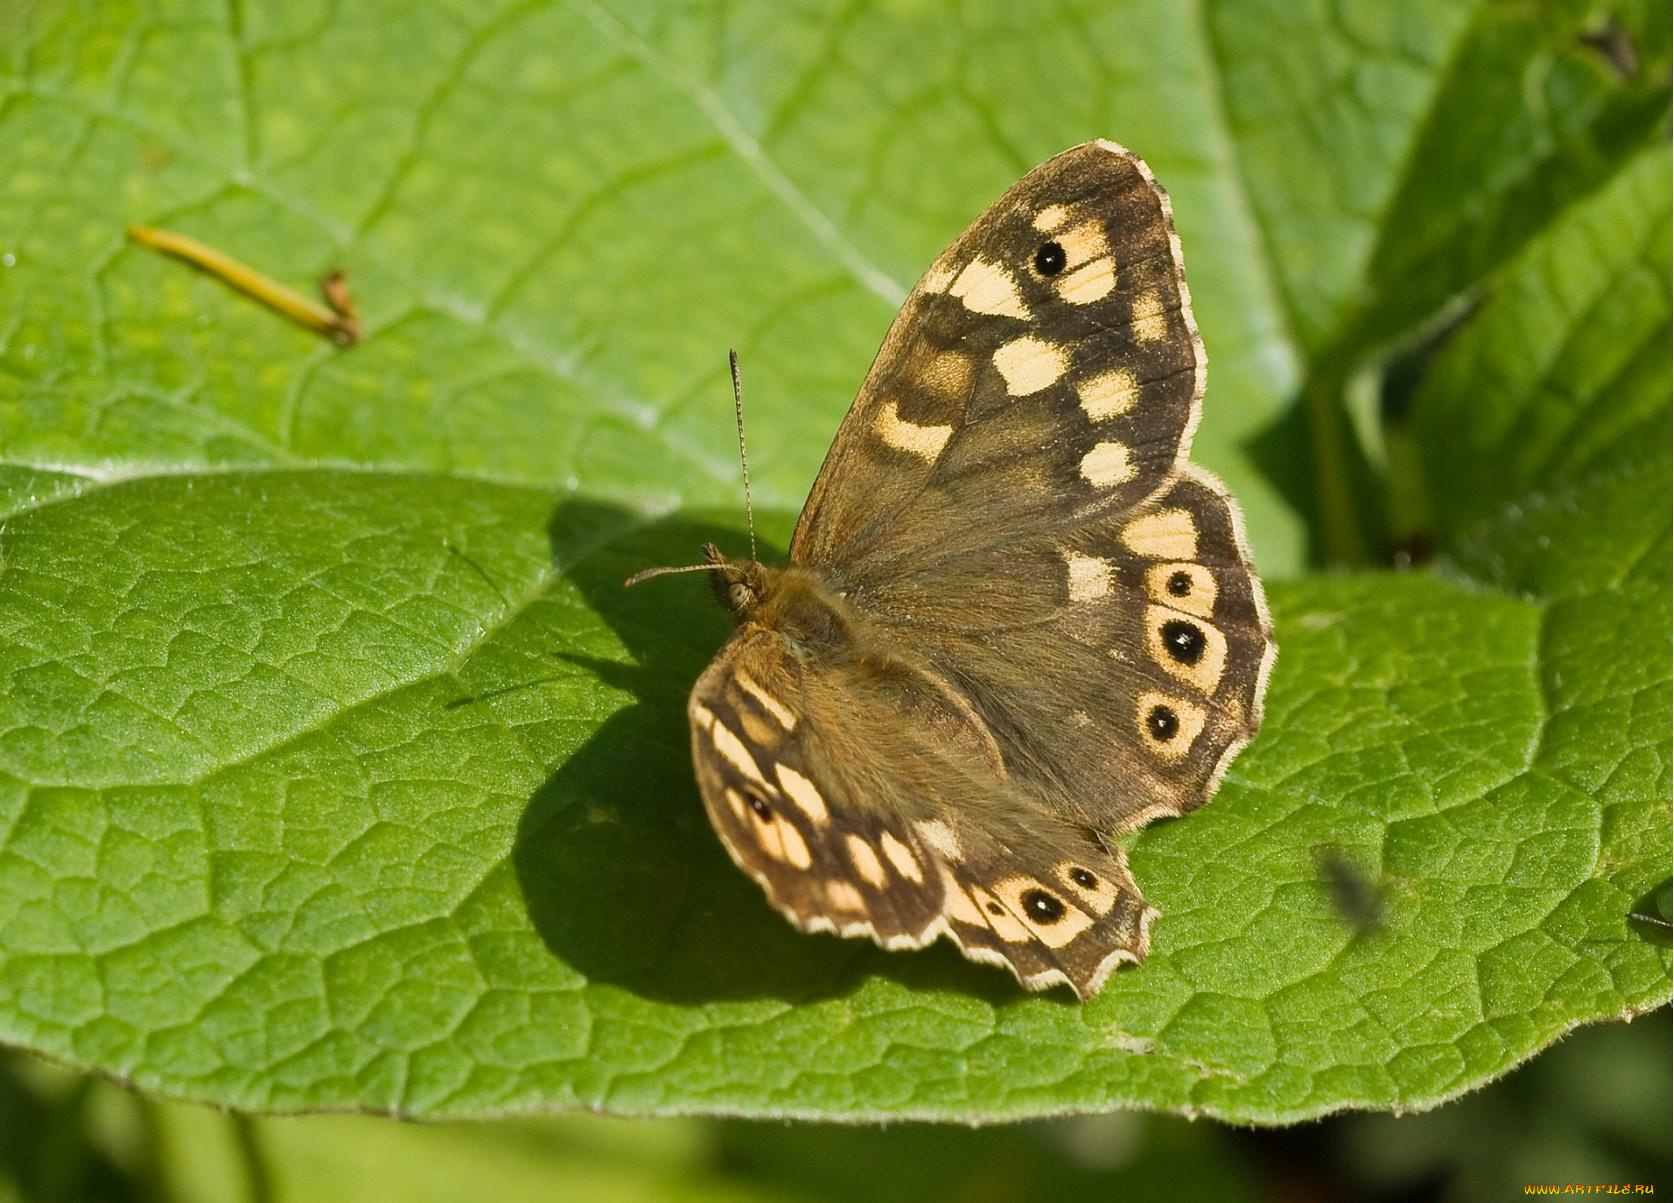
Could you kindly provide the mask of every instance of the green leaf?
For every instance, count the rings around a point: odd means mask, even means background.
[[[1274,1124],[1344,1108],[1427,1108],[1501,1075],[1579,1023],[1637,1015],[1670,996],[1668,942],[1625,918],[1670,862],[1668,12],[1502,4],[966,6],[960,23],[914,2],[835,15],[750,3],[615,8],[577,0],[493,6],[102,6],[98,25],[51,4],[0,18],[0,674],[0,1039],[168,1095],[265,1110],[358,1109],[440,1118],[585,1107],[615,1112],[990,1119],[1132,1106]],[[1280,631],[1267,723],[1211,807],[1134,841],[1135,875],[1160,909],[1152,956],[1082,1007],[936,949],[909,955],[792,931],[728,861],[703,818],[688,767],[683,695],[726,631],[697,581],[619,587],[638,567],[689,561],[703,539],[744,547],[722,349],[742,350],[761,531],[778,547],[904,286],[984,203],[1036,160],[1093,135],[1132,143],[1171,190],[1214,372],[1197,454],[1243,498]],[[202,275],[124,243],[129,223],[179,228],[299,287],[334,265],[350,269],[369,336],[339,351]],[[1441,556],[1424,572],[1332,571],[1405,531],[1381,509],[1411,498]],[[1397,396],[1382,360],[1427,333],[1409,409],[1352,417],[1356,380]]]

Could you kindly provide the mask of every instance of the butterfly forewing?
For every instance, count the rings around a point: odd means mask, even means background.
[[[1014,543],[1059,528],[1071,515],[1129,505],[1151,494],[1177,468],[1195,423],[1204,375],[1203,353],[1190,308],[1166,197],[1138,158],[1109,143],[1088,143],[1047,161],[1001,197],[945,252],[917,285],[897,317],[815,483],[791,546],[794,562],[829,565],[856,588],[912,575],[939,576],[943,561],[998,542]]]

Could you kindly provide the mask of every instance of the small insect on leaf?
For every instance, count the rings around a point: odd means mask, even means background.
[[[260,302],[299,325],[324,336],[343,348],[357,344],[362,339],[362,324],[341,270],[333,270],[320,282],[325,304],[313,300],[230,256],[191,237],[177,232],[135,225],[128,228],[127,235],[137,243],[188,262]]]
[[[1320,875],[1329,890],[1334,908],[1340,917],[1358,932],[1368,932],[1378,924],[1383,902],[1381,887],[1364,870],[1341,849],[1334,846],[1324,846],[1316,849],[1315,858]]]

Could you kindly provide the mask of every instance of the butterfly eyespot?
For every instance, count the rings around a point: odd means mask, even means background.
[[[751,793],[747,799],[748,804],[755,815],[763,822],[770,822],[773,818],[773,811],[770,805],[758,795]]]
[[[1067,255],[1062,245],[1053,239],[1041,244],[1034,256],[1034,267],[1039,274],[1046,277],[1057,276],[1067,264]]]
[[[1163,645],[1175,660],[1189,666],[1197,664],[1203,655],[1207,640],[1202,630],[1194,624],[1177,619],[1163,624],[1162,631]]]
[[[1022,896],[1022,904],[1029,917],[1037,922],[1054,923],[1065,915],[1065,906],[1059,899],[1041,890],[1030,890]]]
[[[1189,595],[1192,589],[1192,578],[1188,572],[1181,570],[1173,573],[1168,579],[1166,587],[1171,596],[1182,597]]]
[[[1084,888],[1091,889],[1097,886],[1098,879],[1092,872],[1080,867],[1075,867],[1070,870],[1070,878],[1076,884]]]
[[[1153,738],[1160,742],[1167,742],[1179,731],[1179,719],[1172,709],[1163,705],[1154,705],[1147,715],[1146,721],[1148,729]]]

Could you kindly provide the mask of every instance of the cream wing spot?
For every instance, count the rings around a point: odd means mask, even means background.
[[[700,703],[693,701],[690,706],[690,713],[693,719],[702,730],[709,731],[714,723],[714,716],[712,711]]]
[[[994,352],[992,360],[1005,382],[1008,394],[1014,397],[1030,395],[1050,386],[1062,376],[1068,367],[1067,355],[1062,347],[1030,336],[1024,336],[1003,344]]]
[[[1116,275],[1113,260],[1108,256],[1104,256],[1083,265],[1061,276],[1054,284],[1055,289],[1062,299],[1070,304],[1085,305],[1098,301],[1109,295],[1116,288]]]
[[[1133,303],[1130,323],[1135,339],[1143,344],[1163,340],[1168,335],[1168,322],[1161,298],[1157,292],[1149,291],[1138,297]]]
[[[811,854],[805,839],[793,824],[780,816],[775,822],[781,844],[784,859],[795,868],[806,869],[810,867],[812,862]]]
[[[981,911],[986,924],[1005,941],[1015,943],[1027,942],[1031,937],[1030,931],[1008,907],[991,892],[979,886],[972,886],[970,894]]]
[[[920,425],[901,419],[898,415],[897,402],[890,400],[880,407],[874,426],[875,433],[888,446],[914,455],[928,462],[934,462],[944,449],[954,430],[953,425]]]
[[[1204,618],[1212,618],[1218,594],[1218,587],[1213,573],[1201,564],[1175,562],[1156,564],[1147,569],[1145,580],[1147,593],[1153,600]]]
[[[1093,377],[1077,386],[1078,401],[1090,419],[1097,422],[1126,413],[1130,410],[1138,397],[1139,385],[1132,371],[1119,368]]]
[[[922,820],[914,824],[917,834],[928,846],[948,859],[954,861],[962,859],[963,853],[960,843],[951,828],[942,820]]]
[[[946,914],[957,921],[975,927],[988,927],[987,923],[982,912],[970,896],[952,875],[944,868],[941,873],[944,887],[943,909]]]
[[[930,268],[923,277],[919,286],[924,292],[932,294],[940,294],[946,291],[954,278],[954,273],[950,267],[937,263]]]
[[[1197,527],[1193,514],[1182,508],[1167,508],[1143,515],[1127,523],[1122,532],[1122,541],[1134,553],[1148,559],[1195,560],[1197,556]]]
[[[1069,218],[1069,211],[1066,206],[1059,204],[1051,204],[1040,210],[1035,216],[1032,223],[1034,228],[1044,233],[1051,233],[1064,224]]]
[[[923,871],[911,849],[890,832],[884,831],[879,842],[885,856],[899,874],[917,884],[923,882]]]
[[[967,265],[952,282],[948,294],[961,300],[967,310],[978,314],[1004,316],[1025,319],[1031,316],[1014,276],[1005,267],[983,259],[976,259]]]
[[[1103,225],[1099,220],[1086,220],[1061,233],[1057,239],[1065,251],[1067,267],[1074,268],[1109,255],[1110,247]]]
[[[859,836],[849,835],[846,841],[850,859],[861,878],[875,888],[882,888],[888,879],[882,864],[873,848]]]
[[[1054,288],[1062,299],[1073,304],[1088,304],[1106,297],[1116,287],[1116,266],[1103,225],[1099,220],[1088,220],[1080,223],[1058,235],[1058,241],[1065,251],[1067,271],[1054,282]]]
[[[1125,483],[1134,477],[1135,471],[1125,444],[1115,441],[1100,441],[1081,460],[1080,473],[1087,483],[1097,488],[1109,488]]]
[[[1065,555],[1068,595],[1072,603],[1091,601],[1109,594],[1113,583],[1114,566],[1111,561],[1098,557],[1067,551]]]
[[[710,732],[716,751],[743,776],[764,786],[768,785],[756,761],[743,741],[725,724],[716,718]]]
[[[850,882],[839,880],[831,880],[826,883],[826,898],[834,909],[841,912],[861,912],[864,908],[864,900],[859,890]]]
[[[744,693],[750,697],[786,731],[794,730],[797,720],[796,715],[783,703],[769,694],[763,686],[751,676],[742,670],[736,670],[734,676],[735,682]]]
[[[823,796],[813,782],[799,772],[782,763],[775,766],[775,774],[786,797],[802,811],[814,824],[826,824],[829,820],[829,812]]]

